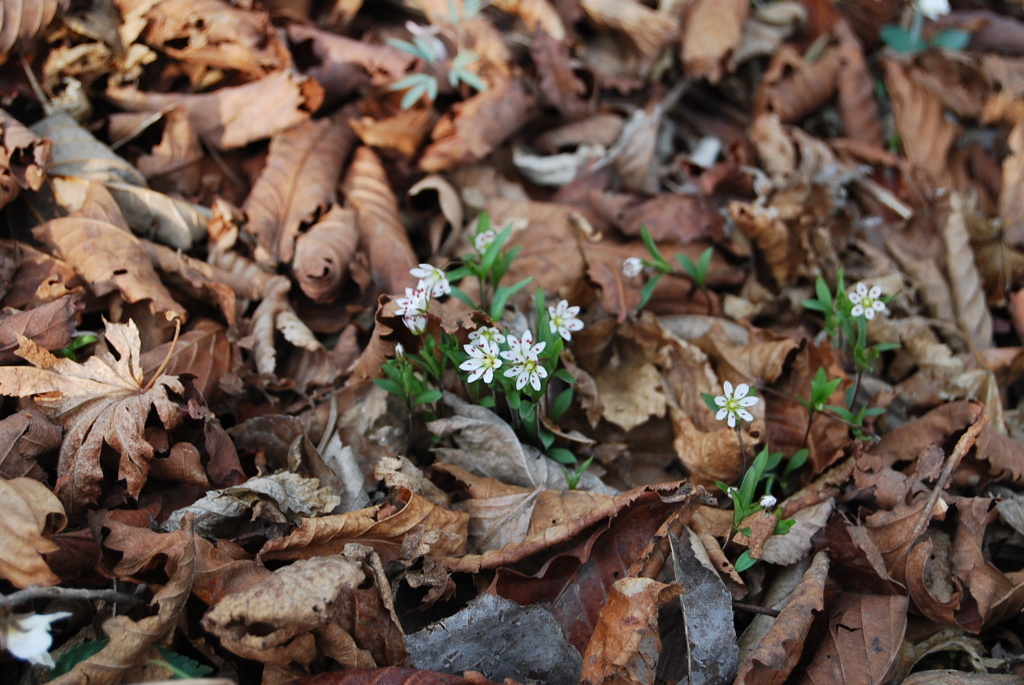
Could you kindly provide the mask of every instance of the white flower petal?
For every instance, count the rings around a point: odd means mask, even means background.
[[[882,289],[880,285],[876,285],[870,288],[869,297],[874,300],[877,300],[882,294]]]
[[[851,310],[851,316],[855,317],[860,316],[864,314],[864,307],[860,304],[856,304]]]
[[[724,391],[724,395],[727,399],[731,399],[734,395],[733,394],[734,390],[733,386],[730,381],[725,381],[723,385]]]
[[[727,417],[727,421],[730,428],[735,428],[736,424],[736,417],[733,412],[729,412]]]
[[[725,419],[728,414],[730,413],[728,409],[722,408],[716,414],[716,420],[721,420]]]
[[[713,398],[715,404],[720,407],[724,407],[727,403],[727,398],[723,396],[717,396]],[[723,417],[717,417],[720,419]]]
[[[750,389],[749,385],[745,383],[742,383],[736,387],[735,395],[733,395],[733,399],[740,399],[745,397],[748,393]]]
[[[864,319],[871,320],[874,318],[876,311],[872,308],[868,308],[863,311]]]
[[[755,405],[759,402],[759,398],[756,396],[748,396],[750,397],[745,397],[737,401],[740,407],[749,407]]]
[[[753,416],[750,412],[742,408],[738,408],[735,412],[739,417],[749,422],[754,420]]]
[[[861,282],[856,285],[856,293],[862,298],[868,294],[868,288],[865,283]]]

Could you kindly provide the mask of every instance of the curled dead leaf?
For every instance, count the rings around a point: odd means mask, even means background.
[[[719,82],[727,66],[727,60],[731,53],[740,46],[744,24],[749,12],[750,4],[741,0],[697,0],[688,10],[682,41],[682,58],[688,76],[707,79],[712,85]]]
[[[56,585],[61,579],[53,573],[43,558],[44,554],[58,550],[57,546],[48,536],[55,523],[58,531],[63,528],[67,520],[60,502],[45,485],[29,478],[16,478],[11,480],[0,480],[0,501],[5,502],[0,512],[0,544],[5,551],[0,561],[0,577],[23,589],[31,585]]]
[[[359,236],[355,211],[335,205],[306,232],[297,237],[292,269],[304,294],[319,303],[328,303],[335,300],[347,282],[350,263],[354,258]]]

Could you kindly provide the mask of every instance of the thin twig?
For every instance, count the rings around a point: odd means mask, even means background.
[[[777,617],[780,613],[780,610],[733,601],[732,604],[733,608],[750,613],[759,614],[773,617]]]
[[[108,589],[68,588],[56,586],[52,587],[30,586],[31,587],[6,595],[0,595],[0,606],[5,605],[10,608],[38,599],[61,599],[99,601],[132,605],[147,603],[144,599],[138,596]]]

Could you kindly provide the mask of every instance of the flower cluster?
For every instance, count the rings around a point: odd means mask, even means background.
[[[851,316],[855,317],[864,316],[865,319],[870,320],[874,318],[877,314],[883,314],[887,313],[887,308],[884,302],[880,299],[882,295],[882,290],[879,285],[875,285],[869,288],[865,283],[861,282],[856,285],[855,292],[848,295],[848,298],[854,305],[850,312]]]
[[[53,641],[49,632],[52,622],[71,616],[67,611],[48,614],[8,614],[0,618],[0,645],[15,657],[35,664],[53,668],[56,664],[48,652]]]
[[[421,264],[416,268],[411,269],[410,274],[420,279],[416,287],[404,289],[406,296],[394,300],[398,306],[397,315],[402,317],[404,322],[412,334],[421,335],[426,329],[428,322],[426,315],[429,309],[430,299],[444,296],[451,292],[451,286],[444,272],[440,269],[429,264]]]

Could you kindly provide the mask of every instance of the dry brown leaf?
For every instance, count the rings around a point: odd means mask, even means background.
[[[186,309],[175,301],[158,277],[140,241],[129,231],[119,208],[105,188],[98,183],[91,183],[85,203],[75,214],[64,218],[53,219],[33,229],[34,235],[75,268],[76,272],[89,284],[95,295],[102,297],[116,290],[128,302],[132,303],[149,300],[151,312],[165,316],[169,320],[186,318]]]
[[[999,198],[999,213],[1006,238],[1015,247],[1024,247],[1024,119],[1020,119],[1012,129],[1006,143],[1011,151],[1003,160],[1002,169],[1002,188]]]
[[[555,40],[560,41],[566,37],[566,30],[561,17],[549,0],[494,0],[492,5],[506,13],[517,15],[524,23],[531,33],[540,31],[550,36]]]
[[[371,546],[385,563],[398,559],[410,560],[428,553],[436,556],[464,554],[467,536],[468,515],[442,508],[407,490],[399,489],[389,502],[368,508],[337,515],[303,519],[302,525],[288,536],[268,541],[260,551],[260,560],[304,559],[340,553],[346,545],[355,542]]]
[[[369,147],[359,147],[356,152],[342,185],[347,204],[356,210],[361,247],[368,253],[375,284],[380,293],[402,293],[404,288],[414,286],[415,280],[408,271],[418,263],[399,213],[398,202],[390,186],[386,173],[378,156]]]
[[[84,507],[97,501],[106,480],[100,463],[102,450],[107,446],[119,455],[118,479],[125,480],[129,492],[137,498],[146,480],[148,462],[154,455],[154,447],[146,440],[145,429],[150,410],[155,409],[164,427],[170,429],[182,421],[177,406],[168,396],[168,391],[183,394],[184,388],[176,378],[164,375],[144,387],[140,359],[140,342],[137,326],[131,321],[127,324],[106,323],[106,344],[117,356],[100,350],[82,364],[56,357],[24,338],[18,354],[33,363],[32,367],[0,367],[0,394],[24,397],[34,396],[37,404],[65,427],[66,437],[61,447],[56,490],[69,513],[75,516],[82,514]]]
[[[269,14],[250,8],[235,7],[221,0],[164,0],[153,5],[145,15],[146,27],[144,38],[146,43],[177,60],[209,67],[241,71],[252,76],[261,76],[268,72],[278,71],[291,66],[291,58],[271,24]]]
[[[800,685],[831,682],[850,682],[879,683],[889,681],[894,674],[907,626],[907,598],[899,596],[887,596],[867,595],[843,592],[830,613],[828,631],[821,646],[808,666]]]
[[[552,527],[563,526],[577,518],[586,516],[592,509],[607,505],[613,496],[579,489],[569,490],[543,488],[542,484],[534,488],[506,484],[497,479],[478,476],[458,466],[438,463],[435,468],[451,475],[468,488],[469,498],[459,504],[469,515],[469,541],[475,553],[500,549],[508,545],[520,543],[529,537],[549,534]]]
[[[884,141],[879,119],[878,107],[875,97],[875,86],[865,60],[863,47],[845,21],[841,20],[834,25],[834,30],[839,42],[838,52],[841,60],[838,78],[838,106],[846,137],[876,148],[881,148]]]
[[[468,164],[481,160],[492,152],[499,144],[513,135],[530,120],[534,107],[534,98],[529,95],[518,80],[504,79],[491,84],[488,89],[454,105],[448,113],[435,126],[432,133],[433,142],[425,149],[420,160],[420,168],[427,172],[445,171],[459,165]]]
[[[202,393],[208,404],[213,404],[223,393],[219,385],[223,376],[231,371],[237,371],[241,364],[237,346],[231,342],[224,326],[212,319],[203,318],[193,322],[177,341],[162,344],[149,350],[142,355],[140,361],[144,377],[149,378],[166,363],[162,373],[169,376],[194,375],[193,383]]]
[[[349,266],[354,258],[359,236],[355,211],[335,205],[306,232],[299,235],[296,239],[292,270],[304,294],[315,302],[329,303],[334,301],[348,282]]]
[[[36,457],[45,453],[59,449],[62,441],[62,432],[60,427],[46,419],[36,407],[11,414],[0,421],[0,476],[9,479],[27,477],[41,482],[46,480],[47,474],[37,462]]]
[[[950,199],[951,210],[942,232],[946,249],[946,265],[952,287],[953,302],[957,322],[978,350],[986,350],[993,346],[993,324],[969,239],[963,198],[957,193],[953,193]]]
[[[628,682],[640,685],[653,685],[662,646],[658,624],[658,610],[684,591],[681,585],[669,585],[647,578],[621,578],[611,586],[585,654],[581,682],[596,685]]]
[[[839,50],[830,47],[817,61],[807,62],[792,46],[786,45],[775,54],[765,74],[758,96],[757,112],[775,114],[783,124],[801,120],[830,100],[836,92],[839,74],[843,64],[843,58]]]
[[[14,353],[21,337],[31,338],[38,346],[52,351],[61,349],[69,344],[76,329],[79,307],[74,298],[67,295],[56,300],[22,312],[9,310],[0,311],[0,363],[12,363],[19,359]]]
[[[103,629],[110,640],[106,647],[86,660],[76,664],[71,671],[51,681],[57,685],[120,685],[127,671],[141,663],[150,649],[166,635],[175,628],[190,596],[196,574],[196,542],[191,538],[169,572],[171,580],[154,594],[152,605],[158,606],[157,613],[136,621],[125,615],[117,616],[104,622]]]
[[[154,189],[187,197],[198,195],[201,190],[201,163],[205,155],[197,134],[186,112],[180,108],[175,108],[163,115],[164,126],[160,142],[145,153],[135,159],[136,166]]]
[[[244,347],[248,346],[252,348],[257,370],[260,374],[273,374],[277,367],[277,356],[275,338],[275,333],[280,332],[286,340],[293,345],[313,352],[322,349],[322,345],[315,335],[297,315],[288,299],[288,294],[291,288],[291,281],[285,276],[273,276],[265,285],[262,295],[263,299],[252,314],[249,335],[239,342]]]
[[[671,414],[675,437],[673,445],[678,457],[690,474],[690,478],[697,484],[710,486],[719,480],[728,483],[734,482],[743,471],[744,465],[743,453],[735,430],[724,426],[712,432],[703,432],[686,416],[680,411],[672,409]],[[748,453],[748,463],[753,457],[759,435],[763,435],[763,422],[759,421],[744,429],[744,445]]]
[[[645,423],[653,417],[664,417],[667,405],[666,398],[662,391],[661,377],[657,368],[645,356],[642,349],[633,344],[623,344],[607,365],[595,372],[594,377],[599,400],[604,408],[603,418],[627,431],[631,430]]]
[[[376,44],[327,31],[305,23],[289,22],[286,28],[288,39],[298,47],[308,43],[316,62],[308,69],[308,75],[312,77],[326,89],[329,100],[333,102],[347,96],[368,82],[375,86],[386,86],[398,80],[407,74],[414,57],[388,45]]]
[[[60,578],[54,574],[41,556],[59,549],[49,536],[50,532],[62,530],[67,521],[62,504],[45,485],[29,478],[16,478],[12,480],[0,480],[0,501],[5,502],[0,512],[0,544],[5,552],[0,559],[0,576],[21,589],[33,585],[54,585],[60,582]]]
[[[750,60],[775,54],[782,45],[808,21],[808,11],[801,2],[781,1],[755,7],[753,14],[743,23],[743,35],[739,43],[734,49],[729,59],[728,72],[734,72],[736,67]]]
[[[50,162],[47,166],[47,173],[54,177],[70,177],[105,182],[116,179],[141,187],[146,185],[145,178],[138,170],[96,138],[65,111],[61,110],[53,113],[34,124],[30,129],[38,136],[48,138],[52,141]],[[63,202],[69,210],[78,209]]]
[[[983,548],[986,528],[997,517],[992,498],[960,498],[956,499],[957,519],[957,532],[954,540],[952,558],[955,572],[974,601],[974,606],[958,615],[958,622],[971,632],[975,633],[1003,622],[1019,614],[1024,606],[1024,571],[1004,573],[988,560]],[[970,625],[962,615],[977,611],[979,621]]]
[[[930,175],[933,182],[941,186],[950,187],[951,183],[948,156],[954,142],[960,134],[960,127],[945,117],[944,108],[941,101],[924,88],[915,84],[909,79],[903,66],[891,59],[884,59],[885,81],[891,97],[896,124],[907,156],[911,163]]]
[[[68,7],[68,0],[4,0],[0,9],[0,57],[5,57],[17,43],[41,35],[53,21],[58,14],[66,11]]]
[[[249,219],[244,230],[255,236],[257,244],[255,255],[257,261],[272,265],[291,262],[294,252],[294,243],[302,224],[310,221],[334,202],[338,178],[353,141],[351,130],[336,118],[309,121],[275,136],[270,143],[266,164],[242,207]]]
[[[426,136],[430,132],[435,120],[433,108],[411,108],[383,118],[363,117],[350,119],[349,124],[364,146],[395,150],[407,158],[415,157]]]
[[[0,207],[6,206],[22,189],[40,190],[46,177],[46,169],[49,162],[52,141],[37,136],[7,112],[0,110]],[[0,40],[2,40],[3,27],[0,27]]]
[[[591,97],[587,97],[587,84],[577,76],[571,61],[571,56],[568,42],[564,40],[564,29],[563,36],[557,39],[548,33],[543,32],[534,38],[530,46],[530,52],[538,72],[536,87],[544,103],[555,107],[570,121],[585,118],[595,110],[597,90],[591,91]]]
[[[313,80],[285,70],[273,73],[257,81],[239,86],[224,88],[207,94],[147,93],[131,87],[108,86],[107,95],[117,106],[130,111],[143,112],[155,112],[176,107],[181,107],[202,139],[223,150],[238,148],[287,130],[308,120],[311,113],[318,110],[323,100],[323,89]]]
[[[401,628],[391,606],[391,590],[376,555],[362,545],[350,545],[338,554],[301,560],[278,570],[252,587],[225,597],[203,617],[203,627],[218,637],[226,648],[239,655],[262,663],[288,667],[294,662],[306,668],[319,654],[332,659],[346,668],[399,665],[406,661]]]
[[[808,253],[802,245],[799,232],[789,230],[784,222],[775,216],[774,212],[755,204],[735,201],[728,204],[729,214],[743,233],[753,240],[770,271],[776,285],[782,287],[789,284],[798,274]]]
[[[596,24],[625,34],[636,46],[642,57],[643,64],[639,71],[646,72],[662,53],[678,36],[679,28],[677,19],[669,13],[652,9],[639,2],[620,2],[616,0],[581,0],[580,5],[588,17]]]
[[[705,78],[712,84],[718,83],[723,75],[730,54],[739,47],[743,33],[743,26],[749,12],[750,3],[740,0],[698,0],[689,7],[682,39],[682,57],[687,75],[696,78]]]
[[[824,608],[823,596],[830,563],[827,553],[817,552],[799,585],[790,597],[788,602],[757,646],[741,664],[735,685],[781,685],[790,675],[800,658],[815,615],[821,613]]]

